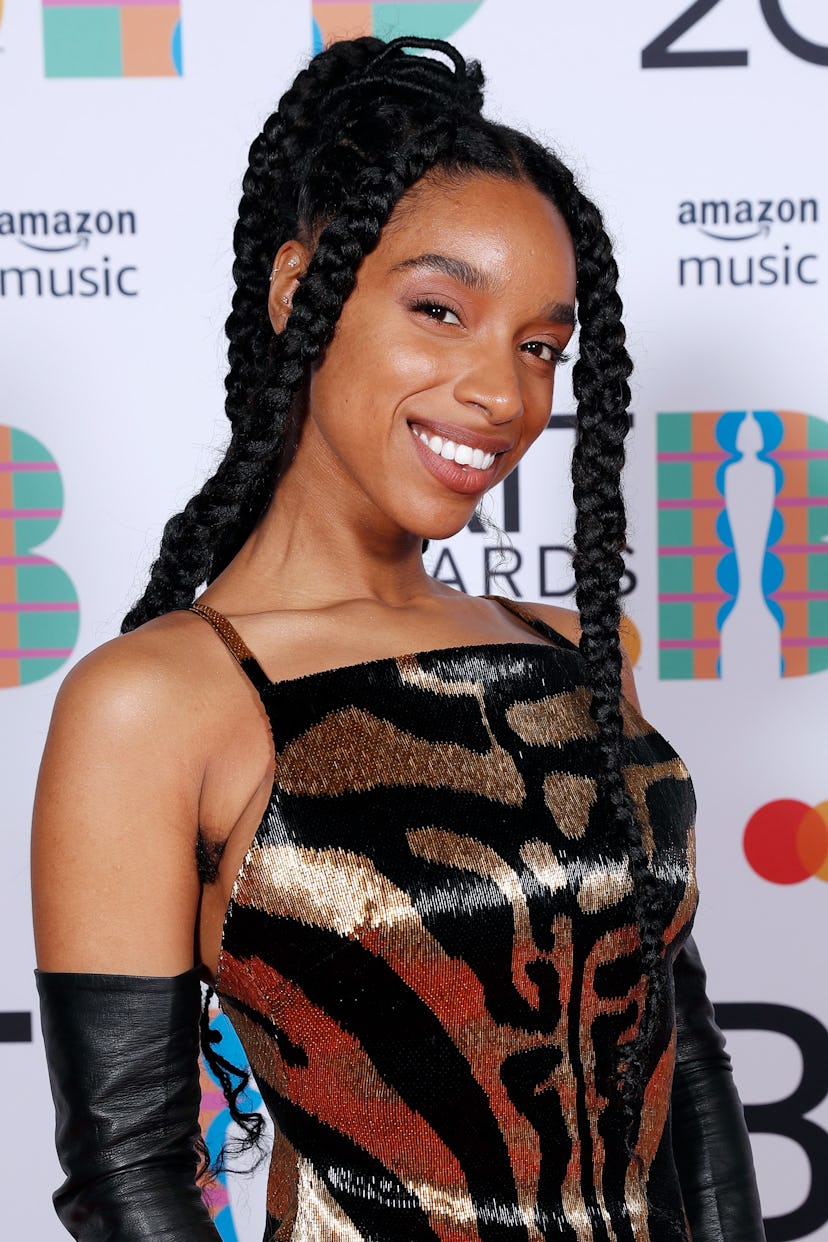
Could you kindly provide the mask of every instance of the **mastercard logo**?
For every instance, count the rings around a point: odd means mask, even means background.
[[[746,826],[744,836],[744,852],[751,867],[762,878],[777,884],[796,884],[812,877],[828,882],[828,800],[816,806],[792,799],[782,799],[765,804],[752,815]]]

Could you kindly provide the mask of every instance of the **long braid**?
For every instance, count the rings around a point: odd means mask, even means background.
[[[591,712],[597,726],[600,763],[600,794],[607,812],[623,836],[629,856],[638,936],[640,968],[646,983],[636,1034],[620,1049],[620,1085],[628,1145],[633,1149],[648,1071],[645,1058],[659,1004],[665,997],[663,928],[659,886],[644,844],[641,826],[623,777],[624,743],[621,708],[620,583],[625,568],[626,516],[620,481],[625,458],[624,442],[629,428],[629,377],[633,367],[626,349],[617,268],[600,213],[571,183],[569,198],[578,274],[579,356],[573,371],[573,388],[577,403],[577,430],[572,462],[573,496],[576,510],[574,570],[581,629],[580,647],[592,693]]]

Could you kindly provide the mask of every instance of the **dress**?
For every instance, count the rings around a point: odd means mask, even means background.
[[[273,734],[276,759],[272,796],[235,882],[224,923],[217,978],[217,994],[241,1041],[276,1129],[267,1196],[266,1242],[539,1242],[550,1237],[585,1242],[687,1242],[689,1235],[670,1138],[669,1102],[676,1047],[671,964],[690,931],[697,900],[694,861],[694,795],[686,768],[665,739],[625,702],[625,777],[658,881],[668,987],[648,1056],[648,1081],[634,1163],[624,1153],[618,1103],[606,1094],[619,1043],[635,1026],[644,989],[632,957],[637,941],[627,855],[596,804],[596,736],[580,653],[568,640],[511,601],[499,600],[547,641],[476,644],[375,660],[271,683],[226,618],[202,604],[193,608],[216,629],[260,694]]]

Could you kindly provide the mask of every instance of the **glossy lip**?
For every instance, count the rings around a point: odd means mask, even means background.
[[[414,430],[414,426],[420,426],[429,431],[432,426],[418,423],[411,426],[410,437],[423,465],[435,479],[452,491],[465,495],[480,495],[492,486],[497,465],[497,457],[487,470],[461,466],[436,454],[422,441]]]
[[[408,420],[409,428],[418,428],[440,436],[445,440],[451,440],[456,444],[464,444],[473,449],[478,448],[487,453],[502,454],[512,449],[513,444],[512,440],[484,433],[475,432],[467,428],[427,419],[413,418]]]

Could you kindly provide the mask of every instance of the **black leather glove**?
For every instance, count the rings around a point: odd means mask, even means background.
[[[674,963],[677,1028],[677,1058],[672,1095],[672,1126],[673,1148],[693,1242],[766,1242],[750,1144],[742,1107],[733,1079],[730,1059],[706,991],[706,976],[696,944],[690,937]]]
[[[57,1214],[68,1232],[80,1242],[127,1242],[150,1238],[157,1242],[217,1242],[220,1238],[196,1185],[199,1102],[198,1039],[200,989],[197,969],[176,976],[159,978],[85,973],[35,972],[41,1007],[41,1019],[56,1117],[56,1146],[67,1179],[53,1197]]]

